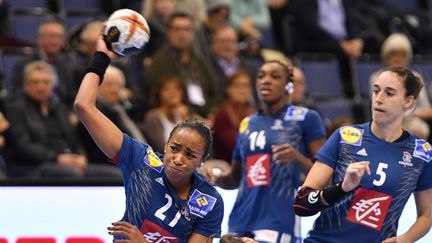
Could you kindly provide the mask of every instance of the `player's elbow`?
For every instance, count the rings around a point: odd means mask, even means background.
[[[302,205],[294,204],[294,211],[296,215],[303,217],[312,216],[318,213],[319,212],[310,209],[303,206]]]
[[[295,199],[294,206],[293,205],[294,209],[296,215],[301,216],[311,216],[316,214],[325,208],[327,206],[323,204],[319,198],[320,191],[305,187],[298,192],[298,193]]]
[[[83,100],[79,99],[75,99],[74,104],[74,108],[76,113],[79,117],[86,113],[90,112],[90,111],[92,107],[88,102],[84,102]]]

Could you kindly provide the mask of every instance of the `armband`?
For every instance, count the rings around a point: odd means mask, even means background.
[[[338,201],[349,193],[350,192],[347,192],[343,191],[342,186],[342,182],[340,182],[335,185],[327,187],[328,188],[323,189],[321,195],[322,195],[322,199],[328,204],[331,205]]]
[[[85,73],[92,72],[98,75],[99,77],[99,84],[101,84],[103,80],[105,72],[107,68],[110,63],[110,59],[108,55],[103,52],[99,51],[97,51],[93,56],[87,69]]]
[[[337,184],[321,190],[316,190],[309,188],[302,188],[298,193],[295,200],[294,206],[294,210],[297,215],[302,216],[311,216],[332,205],[336,202],[341,199],[349,193],[342,190],[341,186],[342,182]]]
[[[315,190],[311,188],[305,187],[300,190],[297,195],[295,199],[294,208],[295,213],[300,216],[310,216],[314,215],[324,209],[328,207],[328,204],[324,204],[320,199],[320,196],[321,190]]]

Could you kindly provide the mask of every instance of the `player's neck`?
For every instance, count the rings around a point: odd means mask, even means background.
[[[278,101],[280,102],[270,103],[264,103],[263,108],[264,114],[269,115],[274,113],[278,111],[287,104],[286,103],[285,101]]]
[[[378,124],[374,122],[372,122],[371,126],[371,130],[374,135],[380,139],[381,139],[387,142],[393,142],[397,140],[402,136],[403,132],[403,130],[401,126],[395,123],[391,124]]]
[[[187,200],[189,197],[191,185],[190,179],[186,181],[180,182],[178,181],[174,183],[171,182],[171,184],[175,191],[179,197],[179,198],[183,200]]]

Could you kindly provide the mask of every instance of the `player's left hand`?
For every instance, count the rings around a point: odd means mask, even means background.
[[[386,239],[383,241],[381,242],[386,243],[412,243],[412,241],[407,240],[402,237],[392,237],[387,239]]]
[[[129,223],[122,221],[118,221],[120,222],[116,222],[112,223],[113,226],[106,228],[109,230],[108,234],[117,236],[121,236],[125,238],[127,239],[119,240],[115,240],[115,243],[147,243],[149,242],[145,239],[144,239],[143,235],[137,227]]]
[[[288,163],[296,159],[299,152],[298,150],[294,148],[289,144],[284,144],[280,145],[272,145],[272,154],[273,152],[272,159],[277,163]]]

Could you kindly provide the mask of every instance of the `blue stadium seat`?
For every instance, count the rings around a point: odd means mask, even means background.
[[[423,77],[426,87],[431,87],[432,79],[432,57],[430,56],[416,56],[411,66],[412,69],[417,72]]]
[[[13,0],[8,2],[11,8],[35,8],[35,7],[48,9],[48,5],[47,1],[49,0],[30,0],[32,1],[26,0]]]
[[[10,20],[11,28],[13,36],[20,39],[34,44],[37,42],[38,28],[40,24],[50,19],[54,19],[55,15],[50,11],[46,9],[38,8],[30,8],[26,9],[11,9]]]
[[[67,11],[70,10],[87,10],[91,9],[94,10],[98,10],[102,11],[102,0],[79,0],[81,1],[73,0],[59,0],[59,7]]]
[[[343,97],[343,86],[342,81],[340,77],[339,66],[337,59],[333,55],[327,54],[302,54],[295,57],[295,61],[299,66],[304,73],[306,81],[307,91],[307,96],[313,99],[326,98],[330,98]]]
[[[23,49],[21,48],[18,48],[14,49],[5,49],[1,51],[0,56],[0,61],[1,69],[4,75],[3,79],[4,83],[4,88],[5,88],[10,91],[12,87],[11,81],[12,75],[12,69],[14,65],[17,61],[34,52],[34,50],[32,49],[27,48]]]
[[[381,61],[377,59],[363,58],[361,58],[355,61],[354,60],[353,69],[353,82],[357,83],[358,90],[359,94],[363,97],[369,97],[370,95],[370,76],[375,72],[383,68],[383,65]]]
[[[351,100],[326,100],[328,101],[324,101],[316,102],[314,105],[315,110],[319,112],[323,119],[328,122],[329,121],[333,121],[335,118],[345,116],[343,117],[348,117],[353,118],[353,101]]]

